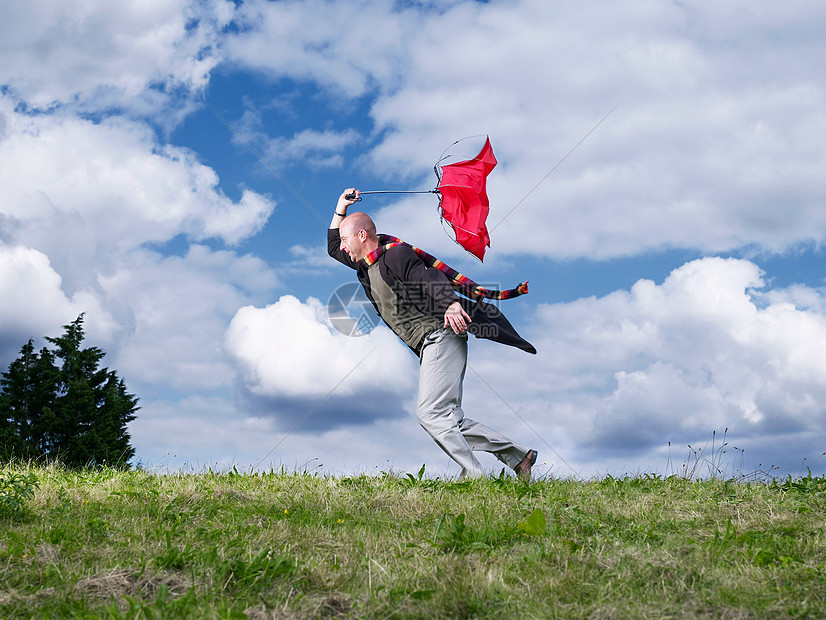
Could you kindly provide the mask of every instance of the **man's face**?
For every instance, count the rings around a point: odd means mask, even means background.
[[[340,229],[340,235],[341,241],[339,250],[345,250],[353,261],[357,261],[363,258],[366,254],[364,246],[364,240],[366,237],[366,231],[363,229],[355,229],[350,227]]]

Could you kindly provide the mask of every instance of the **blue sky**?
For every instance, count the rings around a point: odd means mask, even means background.
[[[382,326],[361,337],[344,336],[330,323],[326,303],[354,274],[327,258],[323,241],[341,189],[431,189],[435,159],[456,139],[489,135],[499,163],[489,179],[491,245],[483,264],[463,253],[443,231],[433,196],[372,196],[360,204],[387,231],[426,249],[481,282],[509,287],[527,278],[531,294],[502,304],[511,321],[540,350],[536,356],[474,340],[466,385],[465,412],[539,449],[541,474],[569,476],[678,471],[690,453],[725,434],[729,444],[716,461],[729,473],[826,471],[826,290],[824,286],[826,119],[824,10],[819,2],[668,3],[632,0],[567,3],[543,0],[389,2],[277,1],[37,2],[6,4],[0,11],[0,290],[0,366],[6,368],[29,337],[52,335],[84,311],[90,344],[101,346],[143,406],[131,430],[139,462],[151,467],[304,467],[328,473],[395,470],[458,473],[415,421],[416,359]],[[218,115],[250,144],[290,187],[257,158]],[[483,137],[460,145],[471,155]]]

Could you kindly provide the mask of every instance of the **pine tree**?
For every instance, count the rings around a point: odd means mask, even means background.
[[[54,358],[51,352],[45,348],[38,354],[34,348],[31,338],[21,349],[20,357],[11,364],[8,371],[0,377],[0,453],[0,459],[7,460],[14,455],[20,459],[37,458],[49,452],[51,441],[48,429],[54,425],[54,410],[58,371],[54,366]]]
[[[126,424],[135,419],[138,399],[127,391],[124,381],[113,371],[99,367],[105,353],[97,347],[80,348],[85,334],[82,314],[64,329],[64,335],[45,339],[55,347],[54,351],[44,348],[38,356],[31,340],[21,350],[21,355],[2,376],[0,385],[0,460],[44,456],[58,459],[67,466],[83,466],[92,464],[125,465],[134,454]]]

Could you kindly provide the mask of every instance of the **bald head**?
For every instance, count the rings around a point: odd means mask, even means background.
[[[372,240],[377,239],[376,234],[376,228],[374,222],[366,213],[360,212],[354,212],[343,219],[339,227],[343,235],[347,235],[354,234],[363,229],[367,234],[368,239]]]
[[[339,231],[341,240],[340,250],[346,251],[352,260],[357,261],[363,258],[378,247],[378,241],[375,224],[369,216],[362,212],[356,212],[347,216],[340,222]]]

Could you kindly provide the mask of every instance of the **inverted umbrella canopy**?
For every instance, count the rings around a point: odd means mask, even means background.
[[[441,196],[440,207],[443,219],[450,224],[454,232],[457,243],[483,261],[486,247],[490,247],[490,239],[486,224],[486,220],[489,213],[489,202],[486,190],[486,179],[497,163],[488,137],[479,154],[473,159],[436,167],[436,173],[439,178],[438,189]]]
[[[478,155],[474,158],[447,165],[440,165],[445,158],[441,158],[434,168],[438,181],[437,189],[412,191],[406,190],[385,190],[361,191],[360,196],[371,194],[406,193],[431,193],[438,194],[440,198],[439,207],[442,219],[448,223],[454,231],[455,239],[462,247],[483,261],[486,247],[490,247],[490,239],[486,225],[486,219],[489,213],[489,202],[486,192],[486,178],[497,164],[488,136],[485,143]],[[345,196],[350,199],[356,198],[354,193]]]

